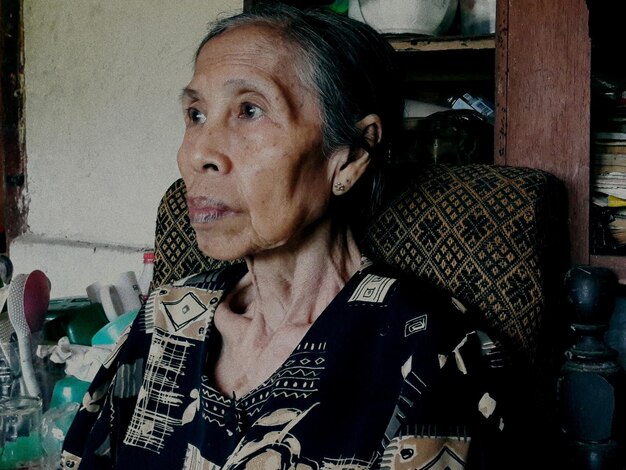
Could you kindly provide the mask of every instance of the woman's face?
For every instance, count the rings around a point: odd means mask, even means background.
[[[186,129],[178,155],[178,165],[187,188],[190,218],[201,250],[209,256],[221,259],[232,259],[297,242],[305,229],[325,215],[328,204],[335,161],[322,156],[321,110],[317,96],[299,80],[296,71],[298,56],[272,30],[262,26],[241,26],[226,32],[208,42],[198,56],[193,77],[182,96]]]

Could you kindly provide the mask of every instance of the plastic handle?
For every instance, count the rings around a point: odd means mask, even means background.
[[[22,373],[22,375],[28,394],[32,396],[41,396],[41,392],[38,383],[36,379],[32,361],[31,348],[29,336],[23,337],[18,337],[18,343],[20,362]]]

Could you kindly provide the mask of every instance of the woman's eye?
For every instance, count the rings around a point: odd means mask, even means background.
[[[199,124],[203,124],[206,120],[206,118],[203,113],[202,113],[195,108],[188,108],[187,111],[187,115],[189,120],[194,123]]]
[[[264,114],[261,108],[253,104],[249,103],[243,103],[240,108],[240,117],[247,119],[255,119],[260,117]]]

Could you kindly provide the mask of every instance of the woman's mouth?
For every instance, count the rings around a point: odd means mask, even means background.
[[[191,197],[187,199],[189,216],[191,223],[205,223],[215,221],[234,213],[234,211],[222,202],[211,198],[201,197]]]

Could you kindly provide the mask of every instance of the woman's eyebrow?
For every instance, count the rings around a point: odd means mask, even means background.
[[[199,93],[195,90],[189,87],[186,87],[181,90],[180,94],[179,99],[181,102],[188,101],[194,101],[199,99]]]
[[[264,80],[261,84],[254,81],[242,78],[232,78],[223,83],[225,87],[231,89],[241,89],[248,90],[261,93],[266,89],[270,88],[270,85],[266,84]]]
[[[227,80],[224,84],[225,88],[236,89],[245,89],[261,93],[263,88],[248,80],[239,78]],[[201,95],[198,91],[193,88],[187,86],[181,90],[179,97],[180,102],[183,103],[187,101],[195,101],[200,100]]]

